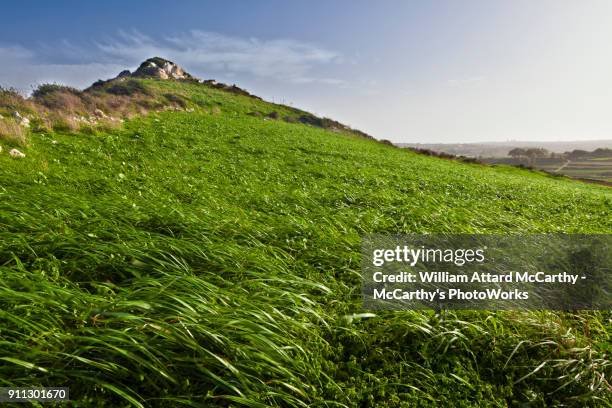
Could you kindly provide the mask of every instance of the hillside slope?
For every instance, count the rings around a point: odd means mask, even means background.
[[[151,93],[180,95],[185,104],[180,111],[153,111],[113,129],[78,132],[45,130],[31,135],[23,160],[0,154],[0,372],[3,386],[70,386],[72,398],[86,406],[349,406],[373,407],[462,406],[554,405],[599,406],[610,404],[608,312],[386,312],[363,314],[360,295],[360,235],[368,233],[533,233],[537,232],[604,233],[612,232],[612,190],[512,168],[494,168],[418,155],[346,132],[275,119],[296,113],[257,99],[198,83],[137,79]]]

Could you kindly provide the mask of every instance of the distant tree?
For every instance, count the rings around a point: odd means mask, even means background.
[[[526,153],[525,149],[519,148],[514,148],[508,152],[508,155],[514,158],[526,157]]]
[[[567,159],[574,160],[583,157],[585,157],[589,155],[589,153],[588,151],[576,149],[568,153],[567,157],[569,158]]]
[[[536,159],[539,158],[548,157],[551,155],[550,154],[546,149],[542,148],[530,148],[525,151],[525,155],[529,158],[531,165],[535,164]]]
[[[597,148],[590,154],[594,157],[612,157],[612,149],[606,148]]]

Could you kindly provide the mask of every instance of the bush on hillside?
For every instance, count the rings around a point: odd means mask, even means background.
[[[134,80],[129,80],[127,81],[115,82],[110,85],[106,90],[106,92],[115,95],[121,95],[130,96],[139,94],[146,95],[150,95],[150,91],[140,81]]]
[[[54,115],[51,121],[52,125],[52,129],[57,132],[71,133],[77,131],[80,127],[78,122],[72,118],[60,115]]]
[[[447,159],[455,159],[456,157],[455,155],[443,152],[435,151],[430,149],[411,147],[407,148],[416,153],[423,155],[442,158]]]
[[[30,128],[32,132],[37,133],[45,133],[50,132],[52,131],[52,127],[48,119],[47,118],[39,117],[33,117],[30,123]]]
[[[14,111],[26,112],[30,113],[34,111],[35,107],[32,102],[24,98],[18,91],[13,88],[6,88],[0,87],[0,109],[2,109],[9,112]]]
[[[12,120],[8,119],[0,119],[0,140],[6,142],[10,144],[19,145],[25,145],[27,141],[27,131],[21,126]]]
[[[88,110],[88,107],[83,99],[82,94],[75,90],[65,87],[59,87],[52,91],[44,91],[34,96],[35,101],[47,108],[53,110],[73,113],[76,112],[84,112]]]
[[[163,95],[165,99],[166,99],[170,102],[175,104],[181,107],[181,108],[185,108],[187,106],[187,102],[185,98],[183,96],[171,93],[167,93]]]
[[[108,94],[103,97],[97,98],[96,103],[96,108],[100,109],[105,112],[114,112],[125,113],[127,110],[127,106],[129,103],[129,98],[125,96],[121,96],[117,95]]]
[[[12,88],[6,88],[0,87],[0,103],[4,104],[10,101],[22,102],[24,99],[22,95],[16,90]]]
[[[60,92],[65,93],[69,93],[75,95],[81,95],[81,91],[75,88],[67,86],[56,84],[51,84],[48,83],[39,85],[33,92],[32,95],[35,98],[43,98],[49,95]]]

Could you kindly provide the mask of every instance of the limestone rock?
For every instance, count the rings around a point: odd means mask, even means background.
[[[30,125],[30,120],[26,117],[22,116],[18,111],[14,111],[16,112],[13,112],[13,116],[16,122],[20,125],[24,127],[29,127]]]
[[[182,68],[173,62],[157,57],[156,57],[145,60],[140,66],[131,76],[135,77],[139,77],[163,79],[176,79],[180,80],[185,79],[195,79]]]
[[[14,158],[25,158],[26,156],[25,154],[20,151],[16,149],[13,149],[9,151],[9,155]]]

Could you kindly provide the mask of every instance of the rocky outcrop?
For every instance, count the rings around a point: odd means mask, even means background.
[[[135,72],[131,74],[132,77],[166,79],[175,79],[179,80],[190,79],[194,79],[194,77],[185,71],[183,68],[172,62],[158,57],[154,57],[143,62]]]
[[[192,80],[209,86],[236,94],[250,97],[261,100],[261,98],[251,94],[245,90],[234,85],[229,85],[217,82],[216,80],[204,80],[198,79],[185,71],[183,68],[171,61],[158,57],[146,59],[133,73],[128,70],[124,70],[115,78],[105,81],[100,80],[92,85],[92,87],[100,86],[113,81],[124,81],[130,78],[149,78],[165,80],[171,79],[178,80]]]
[[[99,80],[92,84],[92,86],[86,90],[98,88],[110,83],[127,81],[132,78],[145,78],[166,80],[170,79],[179,80],[191,80],[198,81],[198,79],[186,72],[183,68],[171,61],[158,57],[154,57],[146,60],[133,72],[126,70],[122,71],[114,78],[106,80]]]

